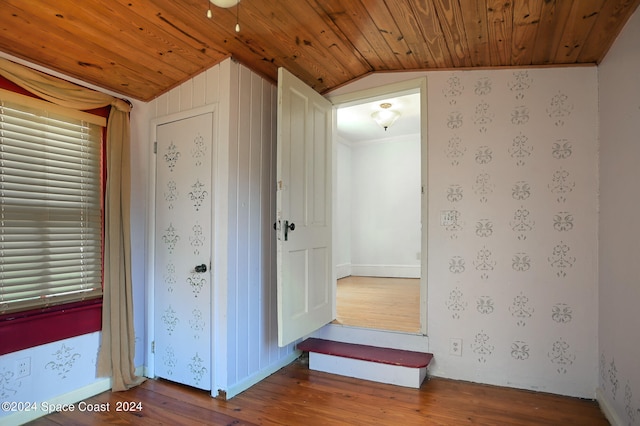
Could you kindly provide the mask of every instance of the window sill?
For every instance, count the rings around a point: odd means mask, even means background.
[[[102,299],[96,299],[89,301],[57,306],[44,310],[32,311],[28,313],[21,313],[7,314],[0,316],[0,355],[6,354],[41,345],[101,330],[102,322]]]

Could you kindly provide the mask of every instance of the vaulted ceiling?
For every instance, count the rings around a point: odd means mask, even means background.
[[[0,0],[0,51],[138,100],[149,101],[230,56],[272,81],[277,81],[277,67],[285,67],[321,94],[370,73],[381,71],[600,63],[640,0],[241,0],[239,8],[222,9],[212,6],[213,19],[207,19],[208,0]],[[233,31],[238,19],[241,32]]]

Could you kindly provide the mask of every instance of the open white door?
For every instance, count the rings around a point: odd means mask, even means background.
[[[277,167],[276,227],[277,231],[277,273],[278,331],[279,345],[284,346],[311,333],[334,319],[335,309],[335,269],[332,257],[332,187],[333,149],[332,145],[333,111],[331,103],[286,70],[280,68],[278,76]]]

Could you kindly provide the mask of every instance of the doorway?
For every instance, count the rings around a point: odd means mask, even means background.
[[[426,211],[426,197],[423,193],[426,178],[425,141],[422,117],[425,115],[423,81],[414,81],[342,96],[331,99],[337,107],[337,180],[335,245],[338,281],[336,291],[336,323],[346,326],[426,335],[426,252],[426,237],[423,233],[423,215]],[[401,114],[391,126],[384,128],[374,121],[372,114],[386,106]]]

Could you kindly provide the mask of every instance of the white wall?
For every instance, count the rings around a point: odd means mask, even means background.
[[[428,251],[428,330],[430,349],[435,355],[432,375],[591,398],[595,397],[597,360],[597,88],[596,67],[382,74],[366,77],[331,94],[337,95],[427,75],[428,83],[428,218],[429,244]],[[456,211],[459,219],[449,226],[440,226],[441,211]],[[462,338],[462,356],[449,355],[451,338]]]
[[[226,60],[151,102],[151,118],[189,110],[203,105],[216,104],[218,112],[218,145],[216,149],[215,181],[214,292],[214,309],[215,320],[213,326],[214,394],[220,389],[231,397],[293,359],[295,355],[293,344],[280,349],[277,344],[275,254],[275,233],[272,226],[275,221],[275,132],[277,91],[274,86],[245,67],[230,60]]]
[[[600,150],[600,175],[599,268],[599,372],[599,401],[608,409],[612,423],[622,425],[640,425],[640,341],[638,329],[640,322],[640,261],[640,222],[637,215],[640,210],[640,170],[638,163],[640,156],[640,10],[636,10],[599,68]]]
[[[137,101],[132,101],[131,122],[131,215],[132,281],[134,305],[135,354],[134,363],[142,375],[143,367],[148,365],[146,346],[148,341],[146,317],[147,297],[146,248],[147,242],[146,217],[148,213],[147,202],[147,196],[149,172],[149,154],[152,149],[149,140],[149,104]]]
[[[480,71],[435,73],[429,75],[429,304],[429,341],[437,351],[434,374],[455,378],[591,398],[595,396],[597,349],[597,86],[595,66],[582,68]],[[441,226],[438,219],[442,210],[454,210],[460,215],[452,226]],[[462,357],[448,355],[450,338],[463,338]]]
[[[351,144],[349,170],[350,192],[350,223],[351,275],[416,278],[420,278],[420,261],[418,255],[421,251],[420,212],[421,193],[420,138],[419,134],[398,138],[389,138]],[[341,208],[338,204],[339,218]]]
[[[337,146],[337,178],[336,189],[337,193],[336,200],[336,213],[337,217],[335,222],[336,230],[336,242],[334,247],[337,266],[337,277],[342,278],[351,275],[351,212],[351,193],[352,189],[351,176],[351,148],[349,143],[340,141]]]

